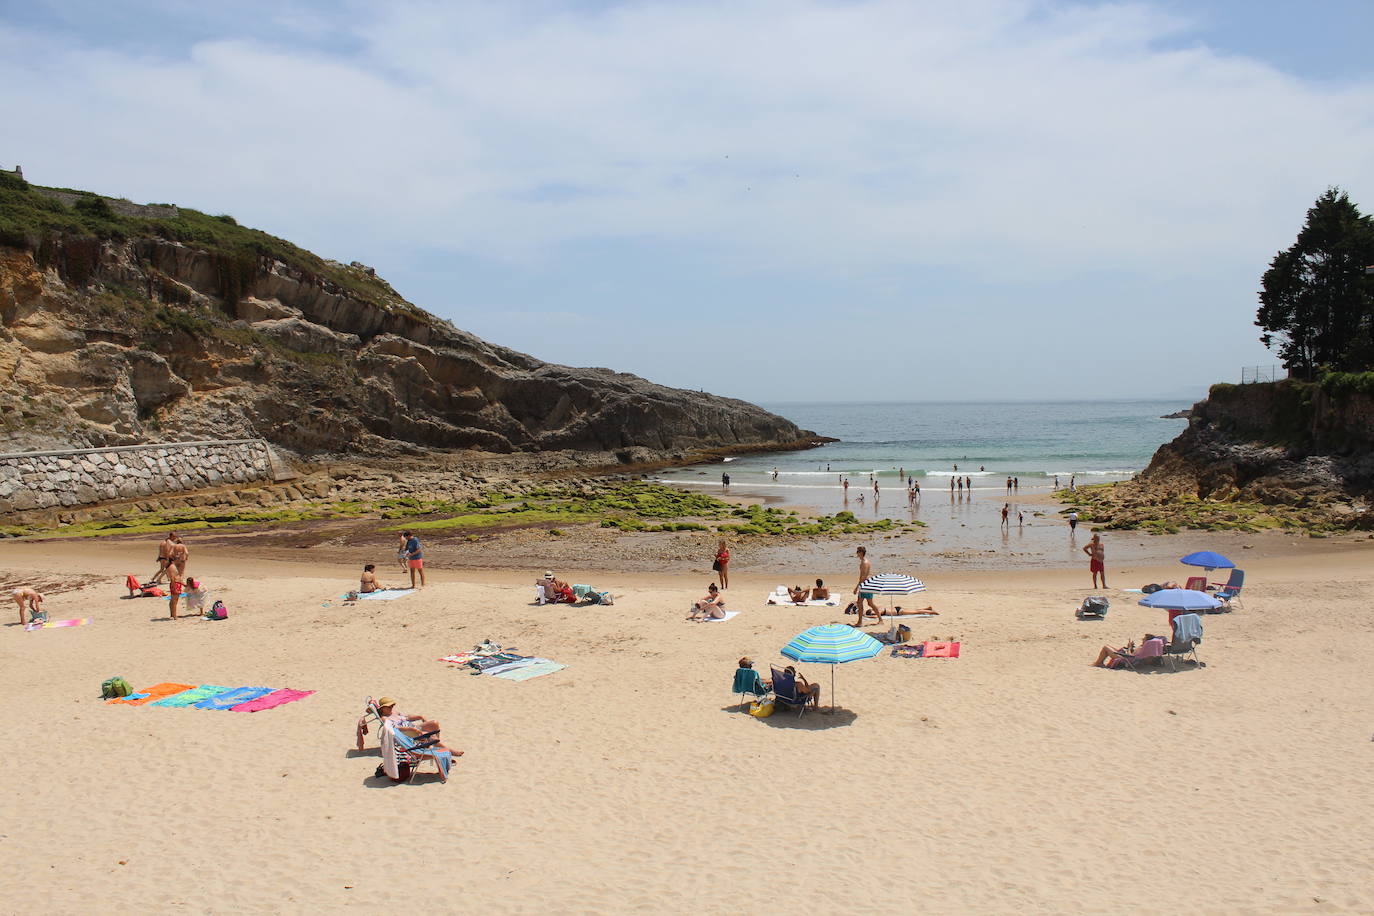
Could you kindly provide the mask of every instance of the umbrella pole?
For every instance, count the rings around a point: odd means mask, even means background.
[[[834,680],[836,663],[831,663],[830,667],[831,669],[831,714],[833,714],[835,707]]]

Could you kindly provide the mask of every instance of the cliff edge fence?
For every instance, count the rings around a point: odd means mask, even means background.
[[[133,499],[162,494],[179,493],[239,483],[289,480],[296,476],[290,466],[276,455],[264,439],[246,439],[147,444],[112,447],[0,454],[0,516],[33,510],[84,506],[117,499]]]

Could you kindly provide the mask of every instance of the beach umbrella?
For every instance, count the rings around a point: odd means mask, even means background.
[[[907,595],[925,591],[926,587],[922,581],[908,575],[884,573],[872,575],[861,582],[859,586],[859,591],[888,596]],[[895,603],[890,601],[890,606]]]
[[[1208,551],[1198,551],[1180,558],[1180,562],[1186,565],[1202,567],[1209,571],[1220,568],[1235,568],[1235,563],[1219,553]]]
[[[834,668],[838,664],[875,657],[882,649],[884,645],[871,636],[847,624],[827,624],[813,627],[796,636],[780,650],[783,655],[800,662],[827,664],[831,666],[831,708],[834,709]]]
[[[1204,611],[1214,609],[1223,603],[1216,598],[1198,590],[1173,588],[1160,590],[1141,599],[1138,604],[1146,607],[1185,612]]]

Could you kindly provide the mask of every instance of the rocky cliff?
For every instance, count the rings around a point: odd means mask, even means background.
[[[329,262],[227,220],[180,210],[175,220],[125,218],[83,198],[67,213],[61,200],[31,198],[10,187],[0,205],[0,451],[260,436],[301,455],[381,455],[420,449],[470,449],[500,453],[572,450],[588,453],[588,463],[643,462],[691,453],[805,445],[812,434],[747,402],[662,386],[610,369],[561,367],[485,342],[413,306],[364,265]]]
[[[1336,375],[1316,384],[1292,380],[1246,385],[1218,384],[1191,410],[1188,429],[1158,449],[1146,470],[1133,481],[1084,491],[1081,504],[1089,508],[1091,519],[1115,527],[1170,527],[1251,528],[1287,526],[1315,529],[1374,527],[1370,506],[1374,485],[1374,377]]]

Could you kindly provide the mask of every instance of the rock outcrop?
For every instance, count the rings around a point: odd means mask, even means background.
[[[813,435],[747,402],[661,386],[611,369],[557,366],[479,339],[409,304],[365,266],[328,263],[328,276],[268,254],[218,250],[151,235],[113,240],[50,232],[0,249],[0,450],[72,448],[180,440],[260,437],[300,455],[385,455],[426,449],[469,449],[500,453],[572,450],[586,454],[586,464],[648,462],[688,453],[804,446]]]
[[[1370,504],[1374,491],[1374,394],[1331,385],[1286,380],[1240,386],[1219,383],[1190,411],[1188,429],[1158,449],[1147,468],[1132,481],[1082,491],[1081,504],[1090,510],[1090,519],[1114,527],[1303,527],[1315,529],[1374,527]]]

